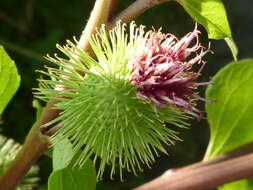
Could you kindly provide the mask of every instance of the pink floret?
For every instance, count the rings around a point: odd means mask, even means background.
[[[141,52],[138,53],[130,62],[132,69],[131,79],[133,84],[137,86],[137,95],[141,98],[151,100],[159,108],[161,108],[173,105],[179,108],[185,112],[199,118],[201,117],[200,111],[195,108],[197,100],[208,101],[203,98],[199,97],[197,87],[201,85],[208,85],[210,82],[204,82],[200,83],[196,82],[197,78],[201,75],[201,72],[205,63],[202,58],[210,49],[204,50],[203,46],[199,43],[198,36],[200,33],[196,27],[193,32],[186,35],[180,40],[171,34],[165,34],[159,31],[149,31],[145,39],[145,44]],[[198,72],[191,71],[193,64],[202,64]],[[194,41],[195,43],[191,46]]]

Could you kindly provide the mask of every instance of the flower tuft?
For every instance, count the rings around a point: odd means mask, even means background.
[[[197,87],[201,85],[208,85],[210,82],[204,82],[200,83],[196,82],[197,78],[201,75],[201,72],[205,63],[202,59],[203,56],[211,50],[204,50],[204,47],[199,42],[198,36],[201,32],[197,30],[197,24],[195,29],[180,40],[178,40],[173,34],[165,34],[160,31],[157,32],[153,30],[146,33],[145,36],[140,35],[138,40],[139,46],[139,52],[133,52],[132,58],[130,61],[132,68],[131,79],[133,84],[137,86],[137,92],[139,97],[152,101],[158,108],[162,108],[173,105],[181,109],[185,112],[201,119],[200,111],[195,108],[196,102],[198,99],[206,101],[206,100],[198,96]],[[190,69],[196,64],[202,64],[202,66],[197,73]],[[195,42],[194,46],[190,46],[194,40]],[[195,54],[195,57],[190,55]]]
[[[177,40],[173,35],[153,31],[145,32],[144,26],[138,27],[132,22],[127,35],[127,25],[118,22],[115,28],[107,33],[103,25],[90,40],[90,44],[96,56],[96,60],[92,58],[77,45],[69,40],[65,46],[56,45],[58,49],[66,55],[68,59],[57,56],[53,57],[47,56],[48,60],[59,67],[48,67],[48,71],[40,71],[50,79],[39,79],[41,85],[34,94],[39,98],[46,101],[50,99],[57,100],[56,109],[62,111],[58,117],[44,126],[61,123],[61,126],[51,138],[53,145],[64,138],[70,139],[74,148],[74,153],[79,155],[76,164],[81,167],[89,158],[93,159],[94,164],[98,163],[98,178],[101,179],[107,165],[111,165],[111,179],[118,169],[121,180],[124,168],[136,174],[136,167],[141,171],[144,164],[150,168],[159,152],[168,153],[163,145],[170,145],[178,141],[177,132],[166,126],[165,123],[180,127],[185,127],[189,124],[185,121],[191,116],[187,114],[196,115],[200,112],[194,107],[196,101],[191,98],[198,98],[196,87],[203,84],[195,82],[203,67],[196,73],[190,70],[195,63],[203,63],[202,58],[209,50],[204,51],[198,40],[199,31],[196,29],[181,40]],[[187,62],[188,56],[200,50],[199,54]],[[197,39],[195,46],[189,47],[193,39]]]

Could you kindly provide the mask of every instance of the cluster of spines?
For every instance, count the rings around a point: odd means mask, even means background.
[[[142,52],[140,48],[150,35],[144,32],[144,25],[137,28],[135,24],[130,24],[130,33],[128,37],[125,31],[127,29],[125,24],[118,23],[115,29],[109,32],[109,39],[104,25],[90,41],[91,46],[98,60],[95,60],[74,43],[67,41],[67,45],[62,47],[58,45],[56,47],[68,57],[64,59],[58,56],[53,57],[47,56],[47,59],[58,66],[59,68],[47,67],[48,72],[40,71],[41,73],[50,77],[50,79],[40,79],[40,87],[36,93],[36,96],[44,100],[53,99],[58,101],[55,107],[63,112],[54,120],[45,125],[47,126],[61,122],[62,126],[52,137],[53,144],[64,138],[70,139],[74,147],[74,153],[81,152],[76,164],[82,166],[86,160],[93,157],[94,163],[100,158],[100,164],[98,168],[98,178],[101,178],[107,164],[111,165],[111,178],[115,172],[117,166],[119,167],[120,175],[122,179],[122,167],[132,171],[136,174],[136,167],[142,170],[142,164],[149,166],[154,162],[155,158],[154,154],[158,156],[157,150],[166,153],[163,144],[173,144],[175,140],[180,140],[175,131],[165,126],[165,123],[169,123],[179,127],[184,127],[188,125],[185,119],[189,118],[181,109],[174,105],[168,106],[158,110],[151,100],[139,98],[137,90],[138,86],[134,85],[131,76],[133,69],[130,61],[134,52]]]

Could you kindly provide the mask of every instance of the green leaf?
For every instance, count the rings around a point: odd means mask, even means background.
[[[75,190],[91,190],[95,189],[96,185],[96,173],[95,169],[91,160],[87,160],[87,161],[81,169],[80,167],[73,164],[76,162],[76,156],[74,159],[73,148],[71,143],[68,139],[64,139],[55,144],[53,152],[53,171],[50,176],[48,182],[48,190],[57,190],[55,189],[64,190],[70,190],[68,189]]]
[[[216,39],[222,39],[228,37],[232,37],[231,32],[226,13],[226,11],[222,2],[223,1],[217,0],[178,0],[179,2],[193,19],[204,26],[208,32],[209,38]]]
[[[209,86],[206,92],[206,99],[213,100],[216,102],[206,104],[206,108],[211,131],[211,137],[205,159],[211,158],[219,154],[225,153],[253,141],[253,97],[253,59],[247,59],[240,61],[236,64],[230,64],[218,72],[212,80],[213,85]]]
[[[73,148],[71,142],[67,139],[66,138],[60,141],[56,144],[55,145],[53,151],[53,171],[60,170],[66,168],[70,163],[72,159],[74,154],[73,153]]]
[[[14,62],[8,55],[2,46],[0,46],[0,101],[0,115],[1,115],[7,105],[17,90],[20,84],[20,77],[18,73],[17,69]]]
[[[226,43],[227,43],[232,53],[234,60],[237,61],[237,58],[238,50],[236,45],[232,38],[232,36],[229,23],[227,17],[226,11],[224,6],[221,0],[177,0],[184,8],[193,19],[198,23],[203,25],[206,29],[208,33],[209,38],[214,39],[225,39]]]
[[[243,179],[245,180],[241,180],[227,184],[223,185],[224,186],[219,187],[219,190],[252,190],[253,188],[253,179]]]
[[[55,171],[50,175],[48,183],[48,190],[94,190],[96,186],[96,174],[95,169],[91,160],[87,160],[83,167],[79,169],[79,166],[75,167],[72,166],[74,165],[69,165],[69,166],[63,169]]]

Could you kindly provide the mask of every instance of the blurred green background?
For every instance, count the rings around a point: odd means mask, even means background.
[[[25,137],[32,125],[35,119],[35,110],[32,106],[32,89],[38,86],[36,79],[40,76],[34,70],[42,69],[44,64],[49,63],[42,57],[48,53],[52,54],[56,52],[55,43],[63,44],[66,39],[72,39],[72,36],[79,37],[85,25],[91,10],[94,4],[94,0],[88,0],[84,1],[76,0],[45,0],[41,1],[31,0],[0,0],[0,42],[6,49],[10,55],[15,61],[21,76],[21,85],[12,102],[10,103],[2,116],[1,133],[22,143]],[[116,175],[115,180],[110,180],[108,175],[105,175],[104,180],[98,184],[98,190],[120,190],[129,189],[161,175],[166,169],[178,167],[201,160],[205,151],[209,137],[209,128],[206,120],[199,121],[191,121],[192,124],[189,130],[185,129],[180,129],[180,136],[183,140],[172,147],[168,147],[169,156],[161,154],[151,169],[147,168],[136,177],[130,173],[125,172],[125,181],[121,183]],[[135,20],[139,24],[143,24],[150,28],[153,26],[157,28],[163,27],[163,32],[170,32],[180,37],[194,29],[194,22],[187,14],[180,5],[175,2],[170,2],[154,7]],[[239,58],[253,57],[252,46],[253,48],[253,14],[252,10],[253,4],[253,0],[246,0],[238,2],[237,0],[224,1],[227,11],[235,42],[237,43],[239,50]],[[233,60],[231,54],[224,41],[217,41],[211,40],[211,49],[215,52],[206,56],[207,64],[203,75],[200,80],[207,81],[222,67]],[[41,184],[38,189],[45,189],[48,177],[51,171],[51,160],[44,155],[37,163],[41,166],[40,171]],[[127,7],[134,0],[120,0],[116,13]],[[208,44],[207,35],[204,29],[200,26],[202,33],[202,44],[207,47]],[[204,104],[200,102],[199,108],[204,111]],[[201,95],[204,96],[205,87],[201,91]]]

